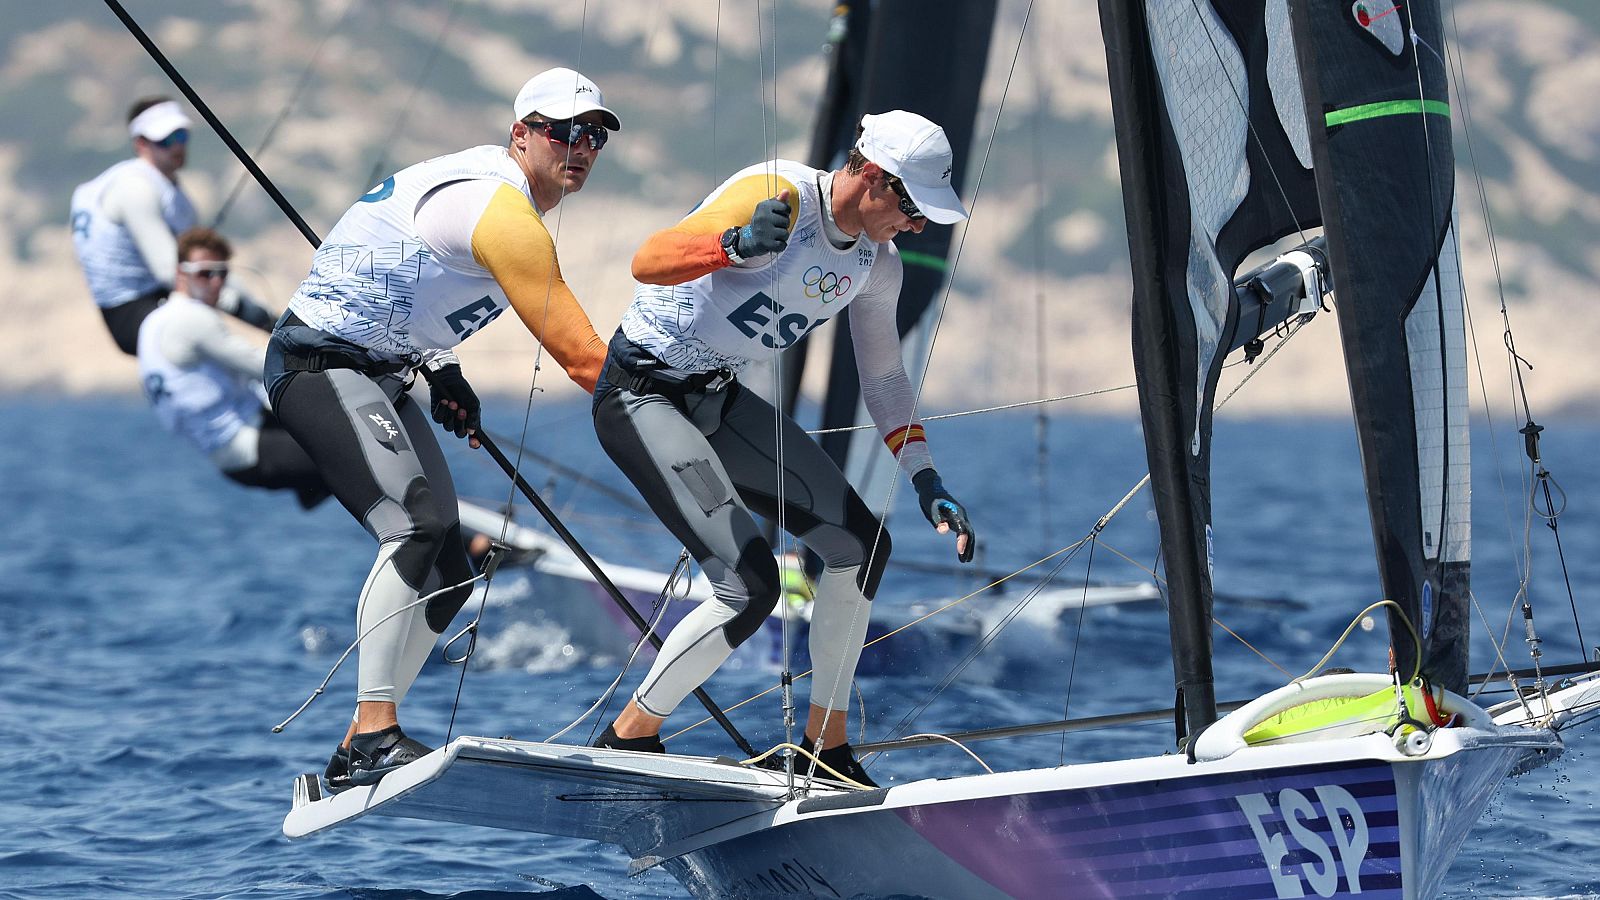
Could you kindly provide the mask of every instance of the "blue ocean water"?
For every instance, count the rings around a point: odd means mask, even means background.
[[[401,820],[369,819],[305,841],[288,842],[279,831],[295,773],[320,769],[349,716],[354,666],[340,670],[327,694],[281,735],[270,731],[314,690],[354,634],[353,601],[373,554],[369,538],[334,504],[304,514],[289,497],[244,489],[222,479],[133,400],[14,397],[0,398],[0,502],[8,527],[0,552],[0,772],[0,898],[364,898],[549,896],[627,898],[684,897],[676,882],[656,870],[630,880],[621,852],[563,839]],[[1215,447],[1217,618],[1243,640],[1216,632],[1219,695],[1244,699],[1311,668],[1359,609],[1378,597],[1355,441],[1346,422],[1283,419],[1221,422]],[[898,658],[891,674],[861,678],[869,738],[906,730],[951,730],[1170,705],[1165,617],[1156,603],[1065,612],[1022,606],[1027,590],[979,594],[957,609],[992,626],[1016,610],[1016,621],[949,688],[939,688],[965,655],[933,645]],[[1079,539],[1144,473],[1140,428],[1133,419],[1054,417],[1047,428],[1048,471],[1039,473],[1033,417],[956,419],[933,428],[934,452],[951,490],[969,506],[984,542],[983,565],[1010,571]],[[1594,732],[1578,732],[1563,760],[1507,784],[1451,869],[1445,897],[1596,897],[1600,757]],[[527,628],[491,602],[483,651],[467,670],[431,662],[402,710],[408,731],[432,744],[459,733],[542,738],[576,718],[616,675],[559,634]],[[1503,422],[1498,435],[1480,427],[1475,452],[1474,590],[1484,611],[1473,649],[1475,670],[1495,656],[1487,631],[1501,632],[1512,665],[1528,664],[1520,616],[1510,617],[1522,531],[1521,439]],[[1592,588],[1600,571],[1600,474],[1592,460],[1600,428],[1560,422],[1547,431],[1544,455],[1568,496],[1560,530],[1589,645],[1600,641]],[[669,537],[623,503],[530,462],[527,472],[599,555],[665,570],[677,556]],[[1147,580],[1156,541],[1147,491],[1135,497],[1095,544],[1071,557],[1052,585]],[[997,769],[1163,752],[1171,725],[974,746]],[[602,482],[628,490],[596,445],[585,407],[536,405],[527,444]],[[1535,522],[1531,590],[1547,662],[1576,659],[1573,617],[1545,527]],[[972,590],[979,580],[892,567],[876,607],[887,618]],[[872,770],[879,781],[971,773],[977,765],[951,748],[890,754]],[[922,523],[899,490],[894,521],[898,560],[939,563],[954,556]],[[494,505],[509,498],[505,480],[488,458],[450,446],[460,492]],[[748,668],[720,673],[707,687],[725,706],[770,687],[774,673]],[[1384,625],[1357,631],[1334,662],[1370,670],[1383,665]],[[757,745],[778,739],[778,706],[769,697],[733,714]],[[512,437],[520,433],[521,403],[492,402],[485,420]],[[687,752],[727,753],[725,738],[700,727],[674,744]]]

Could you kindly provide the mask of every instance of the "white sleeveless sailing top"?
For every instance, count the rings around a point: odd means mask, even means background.
[[[162,217],[175,235],[198,224],[196,211],[183,191],[150,163],[139,157],[116,163],[94,179],[78,186],[71,197],[71,225],[75,251],[86,276],[94,302],[101,308],[114,307],[161,287],[162,283],[151,272],[127,228],[107,215],[102,206],[102,199],[111,185],[124,178],[142,178],[150,181],[159,193]]]
[[[526,176],[502,146],[485,145],[431,159],[406,168],[373,188],[342,216],[315,254],[311,270],[291,299],[288,307],[306,324],[364,347],[379,359],[417,362],[425,351],[449,349],[498,317],[510,304],[489,270],[475,264],[448,266],[435,257],[419,235],[414,217],[421,202],[436,188],[465,179],[495,179],[529,195]]]

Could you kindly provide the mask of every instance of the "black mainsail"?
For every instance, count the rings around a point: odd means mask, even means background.
[[[1211,660],[1212,609],[1210,467],[1212,408],[1221,367],[1228,352],[1283,320],[1242,311],[1241,302],[1256,292],[1235,289],[1234,276],[1248,254],[1319,221],[1315,184],[1288,18],[1282,0],[1212,3],[1201,0],[1101,0],[1100,13],[1106,46],[1133,275],[1133,347],[1144,431],[1167,578],[1179,736],[1193,733],[1216,719]]]
[[[1412,0],[1404,2],[1295,3],[1293,19],[1330,260],[1338,285],[1338,310],[1384,596],[1397,602],[1422,639],[1420,662],[1400,613],[1390,612],[1396,667],[1407,678],[1417,667],[1431,682],[1457,692],[1465,689],[1467,672],[1467,604],[1470,561],[1468,433],[1464,317],[1454,216],[1453,154],[1441,25],[1437,0]]]

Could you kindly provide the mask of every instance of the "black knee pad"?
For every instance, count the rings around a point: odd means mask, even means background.
[[[747,544],[741,553],[737,565],[737,572],[749,594],[749,601],[745,608],[724,626],[724,634],[730,645],[737,648],[758,630],[775,607],[780,595],[780,579],[779,570],[770,545],[763,539],[754,539]]]
[[[437,634],[442,634],[470,597],[472,590],[471,578],[473,574],[462,537],[461,526],[457,523],[447,528],[437,557],[436,568],[440,574],[442,585],[458,585],[433,598],[425,605],[426,619],[429,628]]]
[[[873,535],[865,543],[867,556],[857,576],[857,584],[863,595],[869,601],[874,598],[892,552],[892,542],[887,528],[874,529]]]
[[[418,476],[408,485],[403,502],[411,527],[400,536],[399,546],[392,559],[396,571],[408,586],[421,591],[428,574],[433,568],[443,546],[448,525],[445,519],[436,509],[432,495],[424,477]]]
[[[862,556],[856,584],[868,601],[873,599],[892,552],[892,541],[888,528],[857,498],[852,496],[846,510],[846,527],[860,544]]]

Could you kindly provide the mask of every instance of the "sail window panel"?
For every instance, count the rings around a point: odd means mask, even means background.
[[[1243,56],[1210,4],[1186,0],[1149,0],[1146,7],[1151,43],[1167,109],[1183,161],[1191,210],[1187,290],[1196,330],[1196,408],[1204,408],[1207,377],[1218,351],[1233,292],[1231,273],[1224,272],[1216,253],[1216,237],[1247,195],[1250,174],[1246,156],[1248,125],[1243,98],[1248,87]],[[1191,439],[1191,455],[1200,453],[1200,424],[1198,416]]]
[[[1264,22],[1267,38],[1267,55],[1266,70],[1274,108],[1281,126],[1288,137],[1297,159],[1304,169],[1311,170],[1313,163],[1304,96],[1293,39],[1287,0],[1267,0],[1264,12]]]
[[[1464,562],[1470,559],[1470,444],[1464,310],[1456,235],[1453,222],[1440,248],[1436,269],[1431,271],[1405,323],[1417,440],[1421,524],[1424,542],[1423,556],[1446,562]]]

